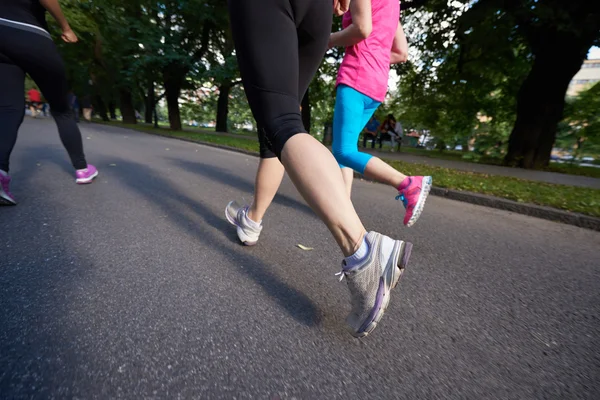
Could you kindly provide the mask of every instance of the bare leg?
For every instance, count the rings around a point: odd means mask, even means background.
[[[260,222],[263,218],[266,211],[272,202],[282,181],[285,170],[280,161],[276,157],[261,159],[259,165],[256,177],[254,200],[248,211],[248,217],[255,222]]]
[[[342,168],[342,174],[346,188],[349,197],[351,197],[351,193],[354,176],[354,171],[350,168],[344,167],[346,168]]]
[[[311,207],[325,223],[335,238],[343,253],[347,257],[355,253],[361,243],[366,231],[355,211],[347,192],[339,166],[330,151],[310,135],[306,134],[296,134],[286,142],[281,155],[282,162],[296,187]]]
[[[368,162],[365,169],[364,174],[367,178],[375,180],[379,182],[387,184],[393,186],[396,190],[406,177],[406,176],[378,158],[373,156]]]

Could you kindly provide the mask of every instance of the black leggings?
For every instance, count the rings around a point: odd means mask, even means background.
[[[18,130],[24,118],[25,101],[24,86],[26,72],[34,80],[49,103],[63,144],[67,151],[75,169],[87,169],[87,163],[84,155],[81,134],[75,121],[68,103],[68,87],[64,65],[55,45],[51,39],[39,34],[15,28],[0,25],[0,169],[8,172],[10,155],[16,142]]]
[[[332,25],[333,0],[228,0],[229,11],[237,58],[245,91],[251,110],[259,128],[259,137],[262,158],[276,157],[281,158],[281,153],[286,142],[293,135],[306,132],[301,119],[300,103],[325,54]]]

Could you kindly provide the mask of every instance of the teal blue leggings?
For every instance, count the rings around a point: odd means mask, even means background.
[[[347,167],[363,174],[367,164],[372,157],[372,155],[358,151],[358,139],[361,132],[375,111],[381,103],[376,101],[348,86],[344,85],[338,85],[334,112],[333,129],[333,154],[341,168]]]

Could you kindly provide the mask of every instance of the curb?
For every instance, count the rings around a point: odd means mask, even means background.
[[[469,192],[443,188],[435,186],[431,188],[430,194],[449,199],[468,203],[512,212],[529,216],[575,226],[596,231],[600,231],[600,218],[585,215],[527,203],[521,203],[514,201],[486,195]],[[176,137],[155,132],[152,132],[130,129],[138,132],[199,144],[210,147],[218,148],[257,157],[259,156],[258,152],[249,150],[239,149],[234,147],[191,139]],[[367,179],[355,172],[354,176],[363,180],[375,183],[378,183]]]
[[[469,203],[503,210],[552,221],[572,225],[583,228],[600,231],[600,218],[593,217],[585,215],[527,203],[520,203],[515,201],[474,193],[436,187],[432,187],[430,193],[436,196],[444,197],[450,199]]]

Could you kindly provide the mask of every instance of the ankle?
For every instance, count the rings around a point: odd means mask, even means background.
[[[410,177],[406,176],[402,181],[397,187],[397,188],[399,192],[405,189],[410,185],[411,181]]]
[[[356,266],[361,264],[367,256],[369,252],[369,245],[366,240],[366,236],[364,236],[359,243],[357,249],[351,255],[347,256],[344,260],[345,260],[346,268],[351,269]]]
[[[257,213],[256,209],[252,206],[251,206],[246,214],[246,217],[252,222],[258,225],[260,225],[262,222],[262,216]]]

